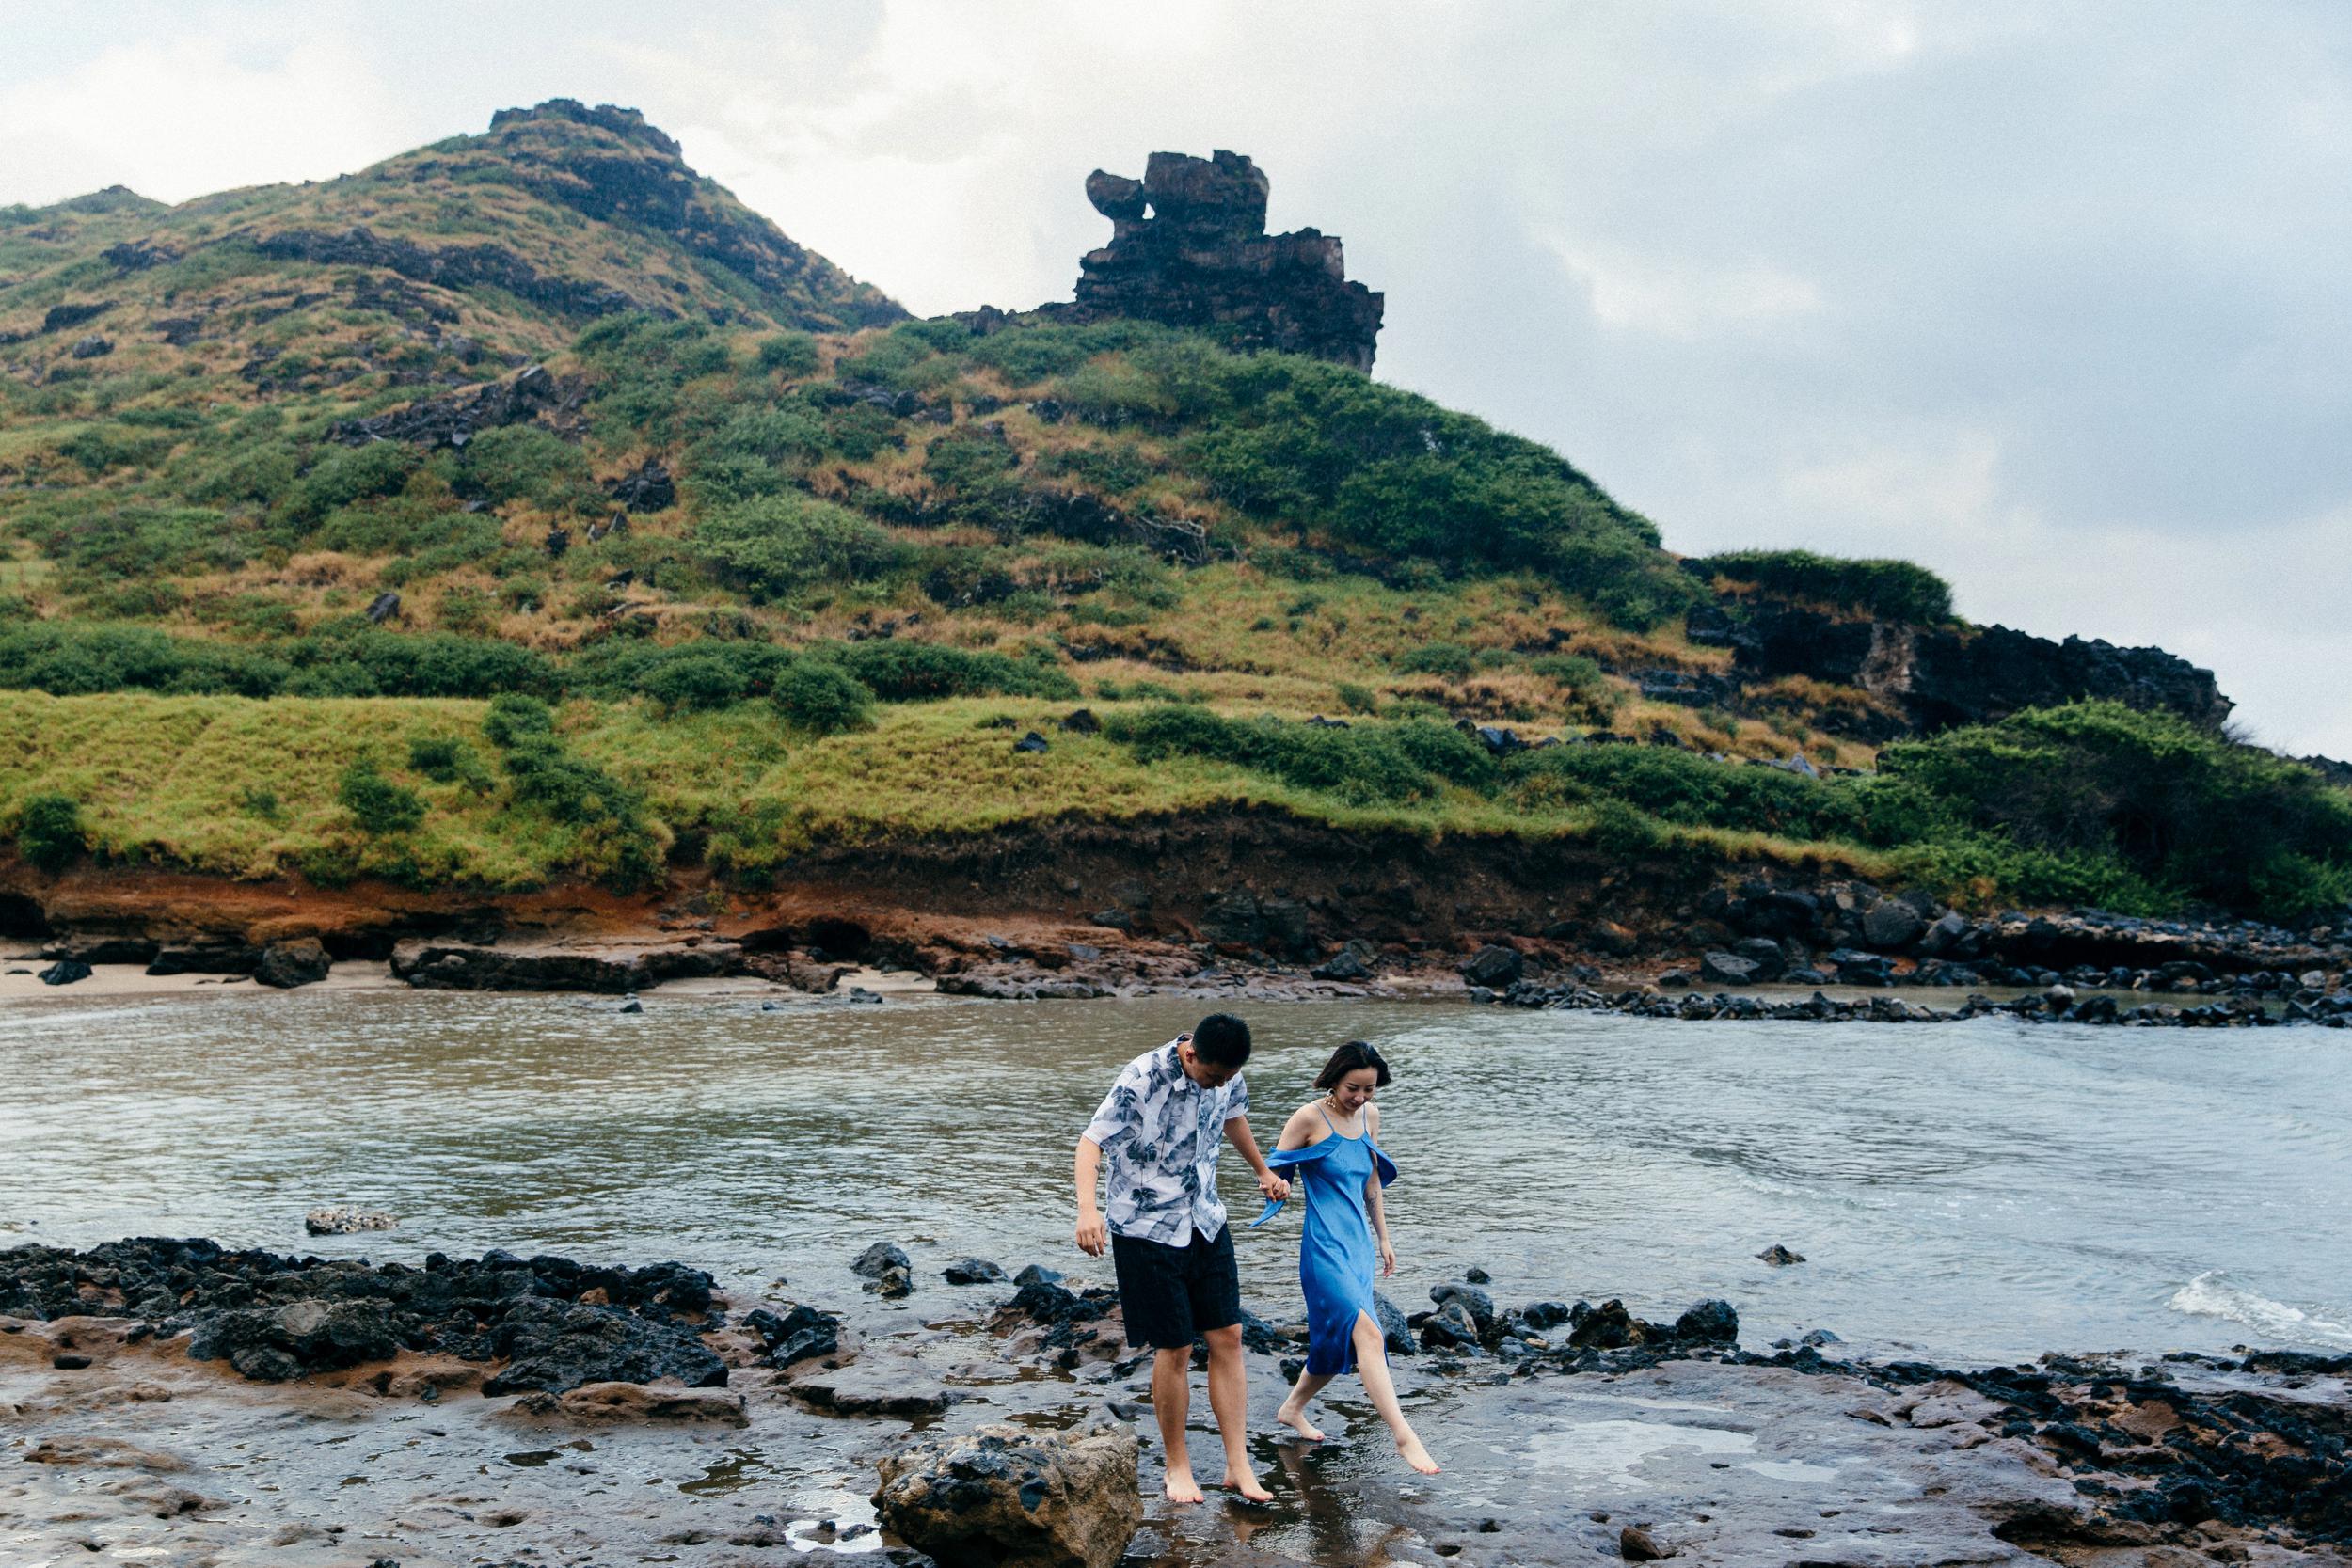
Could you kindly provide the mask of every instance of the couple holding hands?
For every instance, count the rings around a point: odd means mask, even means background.
[[[1201,1501],[1185,1441],[1192,1345],[1197,1336],[1207,1343],[1209,1400],[1226,1450],[1223,1484],[1252,1502],[1269,1499],[1248,1457],[1246,1385],[1237,1273],[1226,1210],[1216,1192],[1216,1164],[1229,1140],[1254,1169],[1268,1206],[1255,1224],[1265,1224],[1298,1189],[1307,1210],[1299,1262],[1311,1332],[1305,1369],[1276,1417],[1308,1441],[1324,1437],[1305,1414],[1309,1403],[1333,1378],[1354,1370],[1406,1462],[1423,1474],[1438,1470],[1402,1413],[1389,1371],[1374,1291],[1375,1276],[1394,1270],[1381,1194],[1397,1170],[1378,1147],[1379,1114],[1373,1099],[1391,1076],[1380,1053],[1360,1040],[1341,1045],[1313,1083],[1319,1096],[1289,1116],[1271,1158],[1262,1155],[1248,1124],[1248,1095],[1242,1072],[1252,1045],[1243,1021],[1222,1012],[1127,1065],[1085,1131],[1076,1150],[1077,1244],[1091,1256],[1112,1253],[1128,1342],[1154,1350],[1151,1397],[1165,1452],[1166,1496],[1180,1504]],[[1096,1185],[1108,1161],[1107,1200],[1097,1206]]]

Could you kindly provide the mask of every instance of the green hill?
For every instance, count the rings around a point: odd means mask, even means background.
[[[226,194],[166,209],[119,192],[0,216],[0,822],[28,865],[151,864],[213,874],[514,890],[580,877],[642,891],[686,868],[757,883],[811,850],[1082,822],[1119,825],[1244,808],[1338,829],[1586,841],[1606,856],[1916,877],[1958,896],[2302,911],[2352,896],[2352,808],[2311,773],[2231,746],[2198,717],[2101,707],[1917,738],[1918,716],[1863,657],[1814,659],[1814,644],[1931,637],[1948,662],[1978,644],[1931,573],[1759,551],[1692,564],[1557,452],[1342,367],[1127,320],[1078,325],[988,313],[918,323],[742,208],[632,113],[557,102],[339,181]],[[2090,754],[2139,759],[2084,799],[2056,798]],[[2254,828],[2185,831],[2222,800]]]

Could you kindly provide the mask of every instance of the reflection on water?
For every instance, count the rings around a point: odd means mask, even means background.
[[[2316,1327],[2352,1322],[2338,1260],[2352,1238],[2352,1040],[2333,1032],[2091,1031],[1988,1020],[1940,1027],[1671,1022],[1423,1004],[1243,1005],[1261,1043],[1248,1075],[1258,1131],[1267,1142],[1336,1042],[1368,1037],[1397,1065],[1383,1136],[1404,1173],[1389,1202],[1402,1269],[1391,1293],[1410,1308],[1432,1283],[1481,1264],[1502,1302],[1618,1295],[1651,1316],[1717,1294],[1740,1307],[1750,1345],[1820,1324],[1868,1349],[2003,1360],[2055,1348],[2224,1348],[2235,1341],[2315,1343]],[[1071,1145],[1120,1064],[1194,1021],[1200,1003],[894,1003],[873,1009],[651,996],[638,1016],[581,997],[299,993],[20,1006],[0,1013],[0,1145],[16,1155],[0,1177],[0,1226],[11,1238],[82,1245],[127,1234],[199,1234],[284,1250],[400,1258],[503,1246],[634,1261],[677,1257],[755,1288],[785,1275],[810,1299],[855,1297],[846,1260],[872,1239],[897,1239],[915,1254],[921,1307],[949,1301],[937,1268],[966,1254],[1064,1268],[1077,1286],[1110,1279],[1069,1244]],[[1238,1233],[1246,1291],[1269,1317],[1296,1314],[1295,1228]],[[389,1235],[305,1239],[299,1215],[327,1201],[388,1209],[403,1222]],[[1752,1255],[1777,1241],[1810,1261],[1772,1270]],[[1238,1160],[1225,1162],[1229,1203],[1254,1209]],[[2231,1291],[2186,1286],[2226,1274]]]

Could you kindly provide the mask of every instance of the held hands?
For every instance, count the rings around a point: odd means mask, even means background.
[[[1384,1277],[1393,1275],[1396,1269],[1396,1258],[1393,1248],[1384,1237],[1377,1243],[1381,1267],[1381,1274]]]
[[[1258,1186],[1264,1196],[1273,1201],[1286,1201],[1290,1195],[1291,1183],[1268,1168],[1258,1173]]]
[[[1075,1229],[1075,1242],[1080,1250],[1091,1256],[1102,1257],[1108,1247],[1106,1227],[1099,1212],[1089,1210],[1080,1214]]]

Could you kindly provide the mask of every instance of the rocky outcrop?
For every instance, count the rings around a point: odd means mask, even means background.
[[[1096,170],[1086,181],[1088,198],[1114,226],[1111,243],[1083,257],[1074,305],[1060,311],[1064,319],[1135,318],[1212,332],[1238,347],[1308,354],[1370,372],[1384,306],[1382,294],[1345,278],[1341,241],[1311,228],[1274,236],[1263,232],[1270,181],[1248,157],[1219,150],[1209,160],[1170,152],[1153,152],[1141,181]]]
[[[560,414],[577,406],[585,392],[580,383],[558,378],[535,364],[504,380],[419,402],[380,415],[337,422],[329,431],[330,439],[355,447],[380,440],[405,441],[422,446],[462,449],[480,431]]]
[[[646,310],[664,315],[675,314],[661,305],[641,301],[608,284],[542,274],[512,251],[492,244],[426,247],[406,239],[381,237],[363,225],[339,231],[290,229],[258,238],[252,243],[263,257],[318,264],[383,268],[409,279],[456,291],[485,286],[499,289],[526,303],[576,322],[628,310]]]
[[[906,319],[905,309],[872,287],[855,282],[830,261],[795,243],[765,219],[736,203],[683,162],[679,144],[633,109],[561,98],[494,113],[485,149],[504,154],[501,175],[506,181],[599,221],[641,226],[669,237],[695,258],[734,273],[761,293],[780,318],[816,328],[851,329]],[[570,125],[590,128],[602,135],[562,135]]]
[[[273,1383],[389,1358],[403,1350],[445,1353],[470,1361],[508,1363],[484,1391],[566,1390],[590,1383],[675,1378],[691,1387],[723,1385],[726,1369],[698,1336],[714,1305],[712,1276],[673,1262],[638,1269],[593,1267],[550,1255],[525,1259],[495,1250],[473,1261],[430,1255],[423,1267],[282,1257],[257,1251],[230,1251],[210,1241],[139,1239],[108,1243],[81,1254],[40,1245],[0,1252],[0,1313],[43,1319],[93,1314],[145,1320],[164,1336],[193,1328],[188,1354],[199,1359],[225,1359],[246,1378]]]
[[[2070,636],[2060,642],[2001,626],[1923,626],[1836,616],[1821,610],[1760,597],[1731,613],[1710,607],[1693,614],[1690,628],[1692,641],[1731,647],[1739,678],[1756,684],[1793,675],[1855,688],[1882,699],[1908,722],[1868,738],[1888,739],[1905,728],[1916,734],[1997,720],[2021,709],[2089,698],[2112,699],[2144,710],[2169,711],[2207,728],[2219,728],[2234,705],[2219,692],[2214,674],[2157,647],[2127,648]],[[1708,689],[1692,700],[1720,700],[1722,692]]]
[[[1120,1560],[1142,1521],[1138,1481],[1139,1444],[1131,1428],[1107,1421],[1081,1430],[1049,1434],[1012,1425],[987,1426],[964,1436],[920,1440],[882,1460],[874,1504],[885,1528],[946,1568],[1106,1568]]]
[[[675,979],[713,977],[739,972],[743,951],[734,943],[687,942],[662,944],[555,944],[536,946],[498,947],[413,942],[397,947],[390,959],[392,975],[420,990],[578,990],[617,994],[630,993]]]

